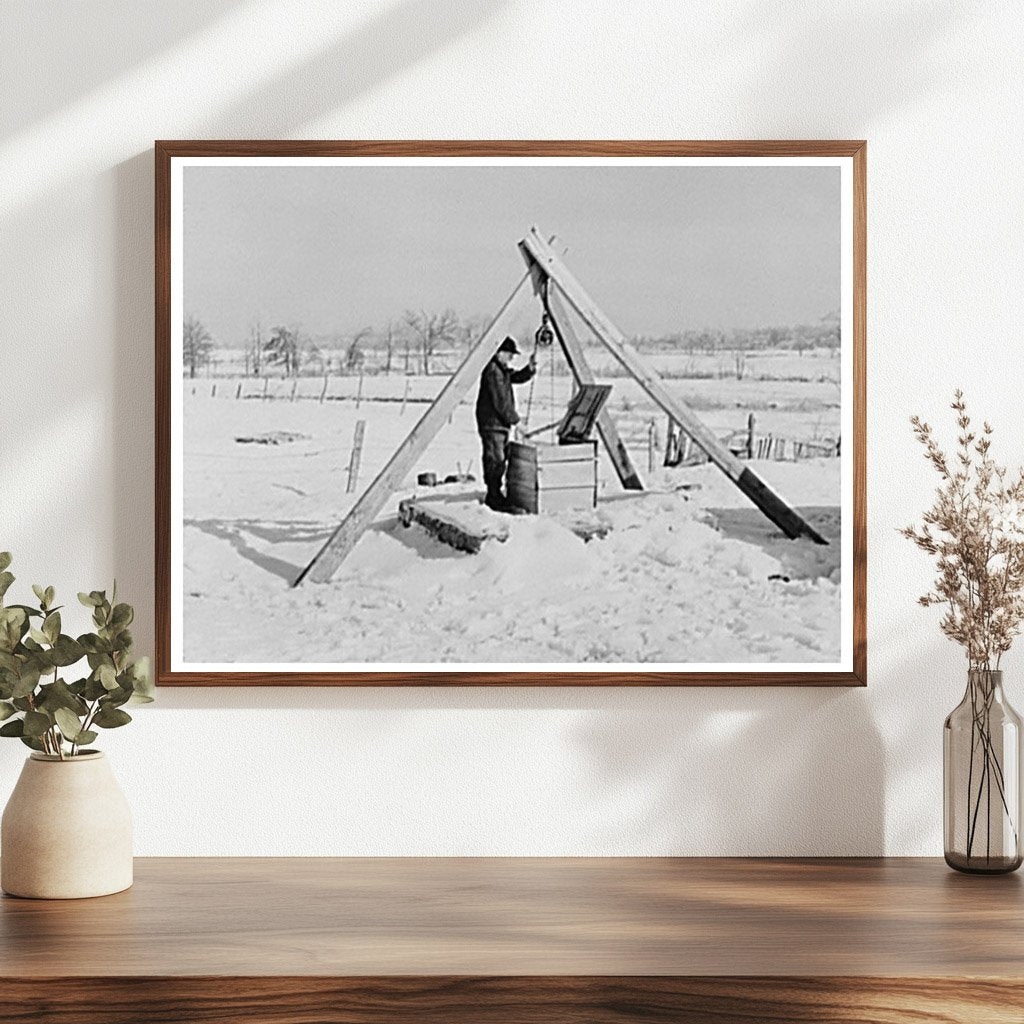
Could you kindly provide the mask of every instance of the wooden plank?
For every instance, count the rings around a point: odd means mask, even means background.
[[[530,255],[566,300],[618,361],[637,381],[658,405],[677,421],[720,469],[790,538],[806,536],[820,544],[827,544],[826,540],[792,508],[725,447],[690,408],[687,404],[667,389],[659,376],[626,341],[625,337],[606,316],[534,227],[519,244]]]
[[[436,501],[423,501],[409,498],[399,502],[399,519],[403,526],[410,527],[416,523],[440,541],[456,549],[472,554],[478,554],[486,540],[506,541],[509,535],[507,526],[495,524],[480,525],[467,523],[444,503]]]
[[[583,347],[575,333],[568,312],[557,293],[549,290],[547,294],[549,317],[564,354],[578,385],[597,383],[596,379],[586,360]],[[597,430],[623,488],[627,490],[644,490],[643,484],[607,407],[603,407],[598,414],[596,422]],[[536,266],[531,259],[530,264]]]
[[[559,444],[571,444],[588,439],[598,416],[612,390],[611,385],[588,384],[578,384],[576,393],[571,397],[566,413],[557,430]]]
[[[357,858],[139,858],[133,889],[102,899],[70,901],[0,899],[0,951],[5,965],[0,987],[24,979],[129,977],[175,979],[183,988],[204,977],[361,977],[662,976],[732,979],[832,977],[1006,979],[1024,991],[1024,888],[1020,874],[980,877],[951,872],[940,858],[537,858],[521,857]],[[41,1004],[25,1004],[16,1020],[40,1020]],[[807,1013],[806,1021],[832,1018]]]
[[[584,486],[595,490],[597,481],[596,463],[592,460],[585,461],[557,462],[538,465],[537,470],[538,489],[543,490],[562,487]]]
[[[353,443],[348,470],[348,478],[346,484],[346,493],[350,493],[355,490],[359,472],[364,441],[366,425],[366,420],[358,420],[355,427]]]
[[[527,295],[530,276],[526,273],[477,343],[381,471],[319,551],[296,579],[293,586],[299,586],[306,578],[321,583],[329,580],[414,466],[417,460],[456,408],[469,388],[478,380],[485,367],[496,351],[511,323],[516,303]]]
[[[590,509],[596,507],[596,489],[593,484],[588,486],[570,487],[562,487],[547,489],[541,487],[537,493],[538,513],[556,512],[573,509]]]
[[[585,441],[567,445],[555,445],[539,443],[535,445],[536,456],[538,464],[549,464],[559,462],[586,461],[593,462],[597,455],[596,441]]]
[[[218,1024],[455,1024],[774,1024],[906,1024],[1020,1024],[1024,983],[1015,979],[965,978],[878,978],[868,977],[576,976],[536,974],[498,977],[439,975],[422,976],[248,977],[147,978],[119,977],[4,978],[0,985],[0,1011],[8,1024],[38,1022],[48,1024],[166,1024],[184,1021],[206,1021]]]

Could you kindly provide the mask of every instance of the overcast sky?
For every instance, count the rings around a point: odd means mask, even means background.
[[[453,308],[462,316],[494,314],[526,269],[515,245],[532,224],[557,237],[569,268],[625,334],[660,334],[692,328],[765,326],[812,322],[840,307],[840,171],[833,167],[418,167],[187,167],[184,171],[184,310],[202,319],[220,345],[241,345],[252,323],[297,325],[312,334],[348,332],[400,318],[404,310]]]

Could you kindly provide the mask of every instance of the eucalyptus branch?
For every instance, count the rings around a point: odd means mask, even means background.
[[[97,739],[96,729],[118,728],[133,720],[124,707],[129,703],[147,703],[153,699],[153,689],[149,674],[148,659],[132,660],[132,637],[129,627],[135,616],[131,605],[116,600],[116,582],[109,598],[103,590],[78,594],[79,601],[91,611],[94,631],[74,637],[63,633],[54,587],[32,586],[39,605],[4,604],[5,596],[15,578],[7,569],[11,562],[10,553],[0,551],[0,723],[0,737],[16,737],[31,748],[62,759],[78,755],[80,745]],[[87,675],[69,682],[71,674],[65,671],[83,660],[88,660]],[[33,625],[33,619],[41,619],[38,629]]]

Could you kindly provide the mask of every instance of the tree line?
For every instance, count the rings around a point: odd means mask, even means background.
[[[481,336],[489,321],[479,316],[461,318],[451,307],[440,311],[407,310],[401,318],[390,321],[381,328],[364,327],[348,335],[311,336],[296,326],[276,325],[268,331],[260,324],[254,324],[240,349],[243,353],[243,374],[258,377],[272,371],[288,376],[370,372],[430,375],[451,372],[450,357],[459,357]],[[194,378],[198,370],[217,362],[217,350],[232,347],[213,337],[201,320],[190,313],[183,321],[183,364],[189,377]]]
[[[189,377],[217,361],[217,350],[230,347],[243,353],[240,366],[236,357],[234,371],[257,377],[276,372],[286,376],[369,373],[430,375],[451,372],[488,325],[490,318],[479,316],[461,318],[452,308],[436,311],[412,310],[378,328],[366,326],[348,335],[311,336],[295,326],[276,325],[267,332],[260,323],[254,324],[242,345],[235,347],[215,339],[199,318],[189,313],[183,321],[183,364]],[[634,337],[633,344],[642,352],[684,352],[688,354],[745,353],[771,349],[803,352],[817,348],[838,349],[840,345],[839,314],[831,313],[813,324],[733,330],[705,329]]]

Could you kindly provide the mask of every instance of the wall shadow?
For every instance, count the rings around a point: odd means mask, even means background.
[[[562,740],[586,763],[594,806],[607,808],[606,822],[581,839],[596,851],[617,852],[632,844],[672,852],[786,852],[801,837],[801,853],[878,853],[888,836],[897,847],[916,838],[886,819],[886,788],[914,783],[908,761],[902,778],[886,778],[886,748],[933,730],[936,701],[899,701],[901,740],[883,738],[870,712],[881,699],[897,704],[872,681],[884,675],[889,685],[943,660],[895,648],[873,651],[870,690],[520,688],[165,688],[145,716],[181,709],[321,710],[340,711],[452,710],[565,711],[576,713]],[[80,188],[87,198],[113,193],[114,321],[112,408],[116,513],[110,528],[117,577],[131,583],[131,600],[142,610],[153,606],[153,262],[152,154],[147,148]],[[761,42],[742,41],[746,53],[771,44],[771,69],[749,75],[752,135],[858,135],[867,118],[943,84],[944,68],[927,64],[928,47],[961,15],[949,5],[893,12],[897,30],[854,14],[827,29],[836,52],[869,68],[903,45],[911,60],[897,90],[888,76],[885,93],[855,92],[839,97],[827,130],[822,126],[821,96],[836,97],[832,62],[807,60],[822,44],[811,26],[794,17],[756,26]],[[330,113],[437,53],[509,5],[473,0],[460,6],[428,0],[408,0],[382,13],[227,108],[196,116],[195,124],[210,137],[293,135],[314,118]],[[169,46],[235,5],[207,4],[193,16],[165,21],[135,60]],[[53,93],[30,111],[15,109],[3,124],[8,132],[75,100],[70,87]],[[82,93],[119,74],[128,63],[110,47],[112,58],[73,86]],[[139,650],[153,649],[152,616],[142,611],[137,628]],[[24,212],[44,219],[68,200],[56,193]],[[791,98],[765,115],[766,79],[772,95]],[[2,747],[11,763],[23,754],[16,743]],[[174,126],[157,126],[153,135],[176,135]],[[922,777],[933,780],[936,766],[925,766]]]
[[[59,31],[35,2],[13,2],[0,5],[0,38],[19,41],[4,48],[4,75],[9,81],[30,80],[40,84],[21,105],[13,89],[0,108],[0,138],[4,138],[60,110],[73,106],[81,97],[198,33],[224,14],[240,6],[240,0],[206,0],[201,4],[147,4],[143,18],[135,5],[113,0],[91,0],[87,3],[59,4]]]

